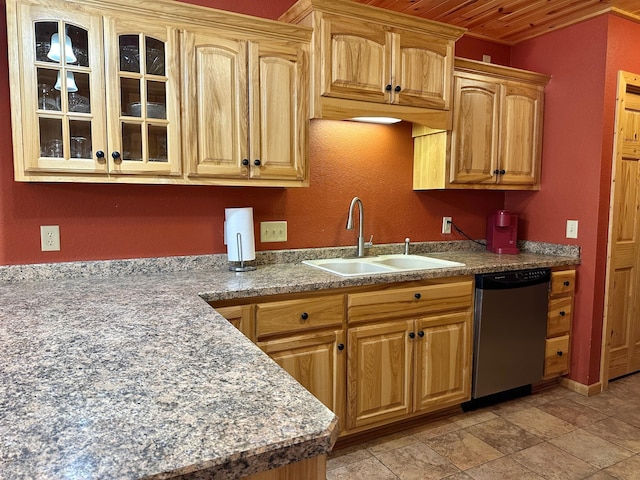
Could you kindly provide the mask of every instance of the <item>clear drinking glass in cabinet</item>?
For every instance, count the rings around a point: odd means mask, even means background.
[[[64,158],[63,142],[62,137],[62,119],[46,118],[39,118],[40,142],[40,157]]]
[[[146,49],[146,74],[165,76],[165,47],[164,42],[150,37],[145,37]]]
[[[147,109],[146,116],[150,118],[162,119],[166,119],[166,86],[165,82],[149,81],[147,83]]]
[[[140,58],[139,35],[122,35],[119,37],[120,67],[120,71],[125,72],[129,72],[140,73]]]
[[[91,129],[91,123],[88,121],[69,121],[70,141],[70,158],[87,159],[91,159],[93,156],[92,150]]]
[[[149,162],[168,162],[167,139],[167,130],[166,126],[162,126],[148,125],[148,140]]]
[[[37,84],[38,110],[61,111],[60,98],[60,91],[55,89],[54,86],[56,82],[58,71],[44,68],[37,68]]]
[[[138,124],[122,123],[122,151],[121,153],[123,160],[134,161],[142,161],[143,157],[142,142],[142,125]]]

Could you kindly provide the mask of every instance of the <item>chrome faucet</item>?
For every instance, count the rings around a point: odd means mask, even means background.
[[[357,257],[364,257],[365,255],[364,225],[364,209],[362,201],[356,196],[352,200],[349,208],[349,212],[346,227],[347,230],[354,230],[353,217],[354,206],[358,203],[359,209],[359,233],[357,241]]]

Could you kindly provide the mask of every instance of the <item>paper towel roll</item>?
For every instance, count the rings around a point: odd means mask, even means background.
[[[243,208],[225,208],[225,242],[227,246],[228,261],[241,261],[237,235],[239,232],[241,236],[242,260],[247,261],[255,260],[255,239],[254,234],[253,211],[253,207],[247,207]]]

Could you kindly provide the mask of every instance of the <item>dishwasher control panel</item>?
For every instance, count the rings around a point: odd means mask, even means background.
[[[484,274],[479,274],[475,276],[476,289],[502,289],[519,288],[528,285],[533,285],[541,283],[549,282],[551,277],[551,272],[549,268],[536,268],[538,269],[521,270],[505,272]]]

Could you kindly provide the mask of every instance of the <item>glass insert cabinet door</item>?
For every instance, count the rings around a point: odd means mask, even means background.
[[[179,175],[181,171],[177,30],[141,19],[116,18],[82,10],[72,11],[19,4],[22,75],[21,90],[24,167],[26,172],[71,173],[107,175],[130,174],[155,175]]]
[[[177,48],[177,30],[163,25],[141,27],[141,22],[110,18],[105,20],[105,49],[107,53],[106,74],[108,128],[110,143],[109,161],[111,172],[118,173],[180,174],[179,99]]]
[[[104,101],[102,97],[104,76],[102,51],[102,26],[100,17],[33,7],[23,6],[20,12],[22,30],[21,60],[24,64],[22,88],[23,128],[25,167],[27,171],[106,173],[108,167],[96,157],[96,151],[107,145]]]

